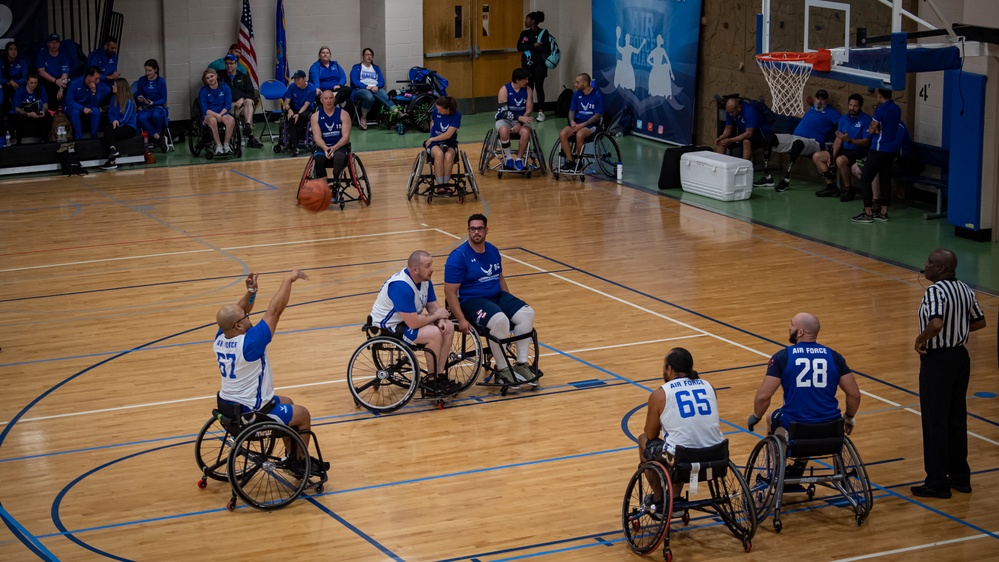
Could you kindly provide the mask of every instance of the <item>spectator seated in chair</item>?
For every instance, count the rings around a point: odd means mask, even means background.
[[[28,74],[25,83],[15,91],[10,114],[10,124],[19,145],[25,138],[34,137],[44,139],[51,129],[52,119],[48,112],[48,102],[46,92],[40,85],[38,75],[33,71]]]
[[[109,88],[100,82],[100,70],[95,67],[88,67],[85,75],[74,79],[68,85],[64,101],[64,111],[70,119],[73,126],[74,139],[79,140],[83,138],[83,119],[88,120],[90,138],[96,139],[100,126],[100,101],[105,98]]]
[[[9,41],[6,45],[0,68],[2,75],[2,86],[3,102],[0,102],[0,111],[7,113],[13,107],[12,102],[15,92],[25,84],[30,68],[29,63],[19,55],[18,44],[14,41]]]
[[[815,94],[813,106],[800,116],[801,120],[792,135],[782,134],[770,134],[764,138],[764,175],[753,183],[753,187],[774,187],[777,192],[785,192],[790,187],[790,171],[798,156],[809,156],[824,149],[825,144],[831,137],[841,116],[838,111],[828,105],[828,92],[820,89]],[[768,164],[773,152],[790,154],[789,163],[783,179],[775,185],[773,176],[769,172]]]
[[[102,48],[95,49],[87,57],[86,67],[97,67],[101,73],[100,80],[110,91],[116,79],[120,77],[120,73],[118,70],[118,42],[116,38],[108,38]],[[102,100],[102,105],[108,100]]]
[[[314,95],[317,99],[324,90],[332,90],[335,95],[335,105],[342,105],[351,94],[350,88],[346,87],[347,75],[340,65],[335,60],[331,60],[331,49],[327,46],[322,46],[319,51],[317,61],[311,65],[308,75],[308,82],[312,87]]]
[[[362,53],[362,62],[355,64],[351,71],[350,78],[352,90],[351,99],[356,103],[360,103],[359,125],[362,130],[367,130],[367,116],[377,99],[390,111],[397,105],[389,98],[384,88],[385,84],[384,76],[379,66],[373,63],[373,49],[365,48]]]
[[[238,59],[233,55],[224,56],[226,68],[220,79],[230,88],[232,99],[232,114],[242,123],[243,133],[247,138],[247,146],[254,148],[262,148],[262,143],[253,136],[253,118],[255,107],[254,103],[256,96],[252,82],[246,74],[238,71]]]
[[[238,44],[230,44],[227,54],[222,57],[211,62],[207,67],[216,71],[216,73],[220,75],[226,70],[225,63],[226,56],[233,55],[239,61],[236,69],[244,74],[249,75],[249,70],[241,60],[242,52]]]
[[[36,58],[36,67],[42,85],[46,90],[50,105],[50,109],[54,110],[62,106],[67,88],[70,82],[70,74],[73,67],[73,63],[68,54],[61,49],[61,37],[54,33],[48,36],[47,46],[40,50]]]
[[[116,158],[120,155],[115,145],[116,141],[131,138],[136,135],[136,122],[137,110],[127,81],[123,78],[117,78],[114,83],[111,102],[108,113],[108,121],[105,125],[104,132],[104,142],[108,151],[108,160],[100,168],[108,171],[117,169]]]
[[[286,91],[283,101],[286,109],[288,140],[291,157],[299,155],[299,143],[305,136],[305,129],[312,113],[312,106],[314,98],[312,86],[306,79],[305,73],[301,70],[297,70],[293,76],[293,80]]]
[[[231,105],[231,93],[228,86],[220,82],[217,72],[209,68],[203,72],[202,80],[204,84],[199,93],[199,101],[202,113],[203,122],[211,132],[215,146],[214,155],[232,154],[230,143],[236,125],[235,120],[229,112]],[[224,142],[220,137],[218,125],[221,121],[225,127]]]
[[[167,99],[167,88],[165,79],[159,76],[159,69],[158,62],[154,59],[148,59],[144,65],[145,74],[132,84],[132,93],[138,110],[137,121],[139,128],[147,133],[154,144],[161,145],[166,141],[161,137],[167,125],[168,114],[166,109]]]

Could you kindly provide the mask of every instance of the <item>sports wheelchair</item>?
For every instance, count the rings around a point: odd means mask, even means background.
[[[312,136],[311,125],[311,119],[307,119],[304,130],[304,136],[298,140],[298,146],[291,146],[289,140],[288,122],[287,115],[283,109],[278,125],[278,132],[277,141],[273,146],[273,152],[278,154],[286,150],[293,153],[297,150],[314,151],[316,146]]]
[[[565,167],[566,157],[562,151],[558,138],[550,151],[548,162],[553,176],[556,180],[563,176],[571,179],[577,177],[584,183],[586,174],[595,172],[594,165],[607,179],[615,179],[617,163],[622,161],[619,147],[612,136],[604,132],[602,126],[598,126],[597,130],[586,140],[582,157],[576,161],[576,166],[570,170]],[[570,148],[574,155],[576,150],[574,137],[570,137],[569,142]]]
[[[431,112],[438,98],[447,95],[446,88],[450,82],[435,71],[423,67],[415,66],[409,70],[408,79],[398,81],[403,87],[388,92],[388,96],[397,106],[401,107],[410,126],[424,133],[429,132],[431,127]]]
[[[531,130],[528,148],[525,153],[525,166],[523,170],[510,169],[506,167],[503,158],[498,132],[493,128],[488,131],[482,145],[479,163],[479,174],[484,174],[487,169],[497,172],[497,178],[502,179],[504,173],[525,174],[529,179],[535,171],[543,175],[547,170],[545,158],[539,142],[536,130]],[[518,139],[514,139],[511,133],[511,143]]]
[[[435,399],[438,409],[442,409],[449,399],[470,387],[475,381],[482,366],[483,354],[479,338],[474,334],[465,334],[456,329],[451,350],[445,361],[445,381],[428,374],[428,366],[418,358],[417,354],[428,353],[437,360],[433,352],[422,345],[412,345],[405,342],[396,334],[382,329],[373,324],[370,315],[362,329],[368,339],[353,354],[349,362],[347,375],[348,387],[357,407],[364,407],[374,413],[386,413],[394,411],[408,403],[419,389],[419,399]]]
[[[191,128],[188,138],[188,146],[192,156],[198,157],[204,151],[206,159],[211,160],[216,156],[213,150],[214,141],[209,127],[202,122],[202,112],[199,100],[196,96],[192,103],[191,114]],[[224,156],[242,157],[242,135],[238,120],[229,143],[232,154]],[[217,124],[220,141],[224,142],[226,127],[221,121]]]
[[[359,157],[348,148],[348,157],[346,165],[337,178],[327,178],[332,192],[332,204],[338,204],[342,211],[348,202],[359,202],[366,206],[370,205],[371,199],[371,189],[365,169]],[[298,189],[299,192],[306,182],[316,178],[315,153],[312,153],[306,164]],[[296,191],[296,202],[298,195]],[[353,194],[356,189],[356,196]]]
[[[665,463],[655,460],[642,462],[628,483],[623,503],[622,522],[625,536],[631,549],[641,555],[649,554],[663,544],[663,554],[666,561],[671,562],[673,558],[668,533],[671,520],[677,518],[688,524],[691,510],[701,511],[721,520],[741,543],[746,552],[750,552],[757,525],[757,516],[748,484],[736,465],[729,459],[727,439],[720,444],[705,448],[693,448],[677,447],[675,456],[664,452],[651,456],[663,458]],[[691,500],[689,494],[697,494],[696,485],[706,483],[709,497]],[[682,486],[689,482],[692,488],[682,495],[674,494],[674,486]],[[652,440],[646,448],[646,458],[654,451],[656,443],[661,448],[661,440]]]
[[[274,510],[287,506],[309,489],[321,494],[328,479],[329,465],[323,459],[316,436],[311,430],[305,431],[279,423],[260,413],[242,414],[239,404],[218,400],[217,407],[199,432],[195,444],[195,459],[203,475],[197,484],[200,489],[205,489],[209,479],[229,482],[233,494],[226,507],[230,511],[235,510],[237,497],[252,507],[263,510]],[[315,448],[316,458],[311,457],[301,434],[309,435]]]
[[[815,497],[816,483],[831,488],[841,494],[852,509],[858,526],[863,524],[872,509],[873,498],[871,486],[865,467],[856,448],[844,431],[844,420],[816,424],[791,423],[785,438],[769,434],[755,446],[747,462],[745,476],[750,485],[759,521],[764,521],[773,508],[774,530],[779,533],[782,529],[781,513],[786,493],[805,493],[809,502]]]
[[[407,186],[407,199],[411,200],[414,196],[426,197],[427,203],[431,204],[434,197],[457,197],[460,203],[464,202],[464,197],[470,193],[478,199],[479,191],[472,167],[465,152],[459,149],[455,163],[457,167],[456,173],[452,173],[450,183],[445,186],[435,186],[435,179],[432,166],[432,161],[428,152],[425,148],[416,156]],[[430,170],[428,174],[426,169],[429,164]]]
[[[494,337],[486,328],[470,328],[470,334],[478,333],[486,340],[486,345],[481,345],[483,355],[482,364],[487,374],[477,385],[487,387],[499,387],[501,396],[506,396],[510,389],[515,389],[527,384],[532,390],[536,390],[540,387],[538,380],[544,375],[538,366],[539,349],[537,332],[535,328],[529,333],[503,338]],[[518,383],[513,384],[501,380],[496,375],[497,369],[492,349],[488,344],[489,340],[499,344],[508,365],[514,365],[517,358],[517,343],[523,340],[528,340],[529,348],[527,365],[534,377],[525,379],[515,374]]]

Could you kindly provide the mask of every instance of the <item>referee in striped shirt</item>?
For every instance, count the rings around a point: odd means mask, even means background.
[[[956,277],[957,256],[951,250],[938,248],[930,254],[924,266],[924,276],[933,283],[926,291],[918,312],[921,333],[915,338],[914,349],[920,356],[919,389],[922,424],[925,484],[910,488],[914,496],[946,499],[951,497],[951,488],[963,493],[971,493],[967,437],[967,412],[966,399],[970,375],[970,358],[965,346],[970,332],[986,327],[986,319],[973,291]]]

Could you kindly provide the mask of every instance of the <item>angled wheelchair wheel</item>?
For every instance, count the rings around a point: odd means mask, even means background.
[[[598,167],[603,175],[609,178],[616,178],[616,169],[617,163],[621,161],[620,151],[614,138],[609,135],[602,133],[597,133],[593,143],[594,157]]]
[[[347,373],[348,387],[356,404],[376,413],[384,413],[391,412],[403,406],[411,399],[419,384],[420,365],[412,349],[400,340],[386,336],[378,336],[368,340],[356,350],[350,360]]]
[[[311,467],[308,454],[296,461],[297,457],[306,451],[304,443],[297,431],[288,426],[273,422],[266,422],[248,426],[236,438],[229,456],[228,467],[233,493],[250,506],[263,510],[273,510],[287,506],[301,495],[307,485]]]
[[[548,166],[551,169],[553,177],[557,180],[560,176],[559,172],[562,168],[565,159],[561,152],[561,147],[559,142],[557,139],[549,153]]]
[[[873,506],[873,496],[872,489],[867,472],[859,453],[849,437],[845,437],[841,455],[836,457],[834,461],[840,464],[837,468],[840,473],[844,475],[843,486],[847,493],[847,499],[854,509],[857,524],[862,525],[870,513]]]
[[[358,192],[358,198],[363,205],[370,205],[371,201],[371,190],[366,171],[360,159],[353,153],[351,153],[349,165],[352,183]]]
[[[461,151],[461,158],[469,190],[478,200],[479,192],[474,173],[468,159],[466,151]]]
[[[196,120],[192,120],[191,128],[187,136],[187,141],[189,150],[192,156],[199,156],[204,147],[202,143],[203,125]]]
[[[770,435],[759,441],[750,454],[745,469],[744,477],[748,484],[759,523],[765,521],[773,507],[777,491],[783,488],[784,466],[785,462],[784,457],[783,446],[780,440],[774,436]]]
[[[407,199],[411,200],[416,193],[420,182],[419,178],[422,173],[426,159],[426,152],[421,149],[415,160],[407,186]]]
[[[472,386],[476,381],[483,364],[483,351],[481,339],[472,327],[467,335],[459,330],[457,321],[453,321],[454,327],[454,337],[451,350],[446,362],[446,368],[449,377],[460,385],[458,392],[462,392]]]
[[[425,133],[430,131],[431,123],[431,112],[437,98],[435,95],[425,93],[415,97],[408,107],[407,111],[411,124],[418,130]]]
[[[235,437],[228,432],[214,415],[204,425],[198,434],[195,444],[195,459],[199,469],[205,477],[220,481],[228,481],[227,465],[230,449]],[[204,478],[198,487],[205,487]]]
[[[491,161],[492,147],[495,135],[495,129],[489,129],[481,147],[478,170],[480,174],[484,174],[489,167]]]
[[[307,161],[301,177],[296,195],[296,204],[298,200],[298,194],[306,182],[316,178],[315,156],[312,154]]]
[[[712,497],[712,501],[723,521],[737,539],[742,541],[744,549],[748,552],[751,548],[750,541],[753,537],[758,525],[757,513],[749,486],[737,466],[729,459],[728,468],[724,477],[715,479],[708,482]]]
[[[641,555],[649,554],[657,549],[662,543],[668,531],[673,507],[673,487],[665,468],[660,462],[643,462],[629,481],[624,498],[622,516],[622,523],[625,537],[631,549]]]

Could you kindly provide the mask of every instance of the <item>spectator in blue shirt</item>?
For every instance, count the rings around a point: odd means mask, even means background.
[[[864,199],[864,211],[851,219],[856,223],[887,222],[892,193],[891,183],[893,163],[897,157],[904,138],[903,130],[900,126],[901,120],[901,109],[892,99],[892,90],[878,89],[877,94],[879,103],[869,127],[871,147],[869,151],[860,181]],[[881,210],[876,216],[872,212],[874,195],[872,183],[876,176],[880,180]]]
[[[108,159],[100,168],[104,170],[117,170],[116,158],[120,155],[115,145],[118,140],[133,138],[136,134],[136,121],[137,111],[128,82],[123,78],[117,78],[112,87],[112,97],[108,112],[108,120],[104,128],[104,142],[108,151]]]
[[[803,155],[808,156],[824,149],[826,143],[832,140],[832,136],[840,117],[840,113],[828,105],[828,93],[821,89],[815,93],[813,106],[800,116],[801,120],[792,135],[782,134],[771,134],[766,136],[764,144],[764,176],[753,183],[753,187],[768,187],[775,186],[775,191],[780,192],[786,191],[790,185],[790,171],[797,158]],[[790,153],[789,162],[784,177],[776,186],[768,168],[769,159],[774,151],[781,153]]]
[[[154,144],[159,144],[168,119],[167,106],[167,88],[165,79],[159,76],[159,69],[158,62],[154,59],[148,59],[144,64],[144,76],[135,81],[132,86],[132,92],[138,111],[137,124],[140,129],[146,132],[154,140]]]
[[[233,154],[230,142],[235,130],[235,120],[228,110],[232,104],[230,91],[227,85],[220,83],[217,73],[214,69],[208,68],[203,73],[202,80],[204,84],[199,93],[199,102],[202,113],[203,122],[211,132],[215,146],[214,155]],[[218,127],[220,121],[225,127],[224,144],[220,138]]]
[[[848,113],[840,117],[835,134],[836,138],[831,149],[818,152],[813,155],[813,162],[826,181],[826,187],[815,194],[819,197],[840,197],[845,201],[853,200],[852,165],[866,156],[870,141],[868,130],[872,118],[862,111],[864,99],[860,94],[854,93],[848,97]],[[837,169],[843,185],[842,191],[836,184]]]
[[[116,79],[120,77],[118,69],[118,42],[116,38],[108,38],[102,48],[96,49],[89,54],[86,61],[87,66],[97,67],[101,72],[101,80],[110,90]]]
[[[311,116],[314,98],[314,91],[307,80],[304,71],[298,70],[294,73],[292,84],[290,84],[283,99],[286,110],[286,127],[291,157],[299,155],[299,141],[305,138],[305,130]]]
[[[332,90],[335,94],[335,105],[341,105],[350,95],[350,89],[346,87],[347,75],[337,61],[331,60],[331,49],[327,46],[322,46],[319,51],[317,61],[311,65],[308,75],[308,82],[314,88],[314,97],[318,97],[324,90]]]
[[[764,129],[760,114],[753,106],[752,102],[735,98],[729,98],[726,102],[726,125],[722,133],[715,140],[715,152],[720,153],[726,153],[729,149],[733,149],[733,156],[739,148],[739,156],[748,160],[752,160],[753,149],[762,147],[764,142]]]
[[[79,140],[83,137],[82,121],[87,118],[91,138],[96,139],[100,124],[100,100],[104,98],[109,90],[100,80],[100,70],[95,67],[89,67],[84,75],[71,81],[67,88],[64,103],[64,110],[72,123],[74,139]]]
[[[47,46],[39,51],[36,61],[36,66],[42,85],[46,90],[52,109],[58,108],[63,101],[66,89],[70,81],[69,77],[73,65],[68,54],[61,50],[61,37],[54,33],[49,35],[47,42]]]
[[[377,99],[389,110],[395,107],[395,103],[389,99],[385,89],[385,82],[383,73],[378,65],[373,64],[373,49],[365,48],[362,52],[362,62],[356,64],[351,68],[350,81],[352,90],[351,99],[360,104],[359,126],[363,130],[367,129],[367,116]]]
[[[0,106],[0,112],[5,114],[9,112],[12,106],[12,100],[17,89],[23,86],[26,80],[29,69],[29,63],[19,55],[18,45],[13,41],[9,41],[6,45],[4,54],[2,58],[2,86],[3,102]]]
[[[43,138],[48,135],[51,128],[52,118],[48,112],[47,96],[45,90],[40,86],[38,75],[32,70],[28,75],[23,85],[15,91],[10,112],[10,118],[18,144],[28,137],[38,137]]]
[[[574,170],[581,159],[586,139],[594,133],[601,120],[604,109],[603,104],[603,97],[600,91],[592,87],[590,74],[583,73],[576,76],[574,84],[576,90],[573,95],[569,113],[569,125],[563,128],[559,135],[562,152],[565,157],[565,170]],[[575,159],[569,144],[570,137],[574,138],[577,152]]]

